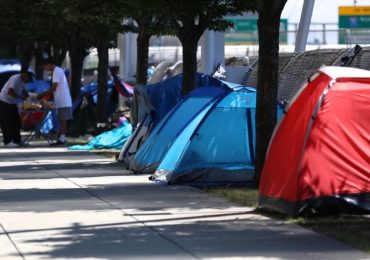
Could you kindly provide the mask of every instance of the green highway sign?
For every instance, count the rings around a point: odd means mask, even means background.
[[[339,6],[339,29],[342,29],[339,34],[339,44],[366,44],[370,43],[370,6]]]
[[[258,33],[257,18],[231,18],[227,19],[235,24],[234,28],[227,32],[225,32],[225,44],[238,44],[240,45],[245,44],[254,45],[258,44]],[[280,44],[287,44],[287,39],[288,19],[280,19]]]

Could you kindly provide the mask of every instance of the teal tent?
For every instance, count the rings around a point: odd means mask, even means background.
[[[133,100],[130,112],[131,114],[130,119],[132,123],[134,131],[132,135],[124,146],[119,156],[118,160],[125,163],[127,165],[134,164],[133,159],[138,150],[151,132],[166,115],[183,99],[181,95],[182,81],[182,74],[167,79],[155,84],[144,86],[139,86],[135,87]],[[221,81],[206,74],[196,73],[196,88],[210,86],[227,89],[236,87],[237,85],[232,83]]]
[[[255,134],[255,116],[256,94],[255,89],[241,86],[234,86],[234,88],[203,87],[193,90],[188,96],[166,115],[153,130],[136,154],[130,168],[140,173],[154,173],[152,177],[154,181],[164,182],[169,184],[180,183],[237,183],[248,182],[253,179],[254,166]]]

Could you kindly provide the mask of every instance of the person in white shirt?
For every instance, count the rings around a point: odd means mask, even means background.
[[[25,71],[21,71],[21,74],[16,74],[10,77],[1,90],[0,95],[0,125],[3,135],[3,142],[5,146],[12,147],[19,146],[22,144],[20,131],[21,127],[21,122],[20,118],[17,104],[22,102],[29,96],[26,87],[26,83],[33,81],[33,76],[31,72]]]
[[[64,72],[60,67],[56,66],[54,61],[51,59],[45,59],[43,65],[44,63],[44,70],[52,73],[52,84],[50,89],[45,92],[38,94],[37,98],[40,99],[46,95],[53,94],[55,106],[57,111],[58,118],[60,122],[60,130],[59,137],[56,143],[53,143],[53,145],[65,145],[66,139],[67,121],[73,119],[72,110],[72,101],[69,88],[67,79]]]

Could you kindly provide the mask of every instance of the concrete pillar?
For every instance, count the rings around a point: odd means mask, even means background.
[[[125,81],[132,82],[136,81],[134,77],[136,73],[136,63],[137,49],[136,38],[137,38],[136,34],[130,33],[124,34],[118,34],[118,42],[117,44],[120,51],[119,68],[119,77]],[[119,94],[119,107],[125,104],[126,98]]]
[[[219,63],[224,64],[224,55],[225,57],[224,46],[225,43],[224,38],[224,33],[212,31],[207,30],[203,35],[201,41],[201,72],[209,74],[213,72],[216,67]]]
[[[134,77],[136,73],[137,50],[137,46],[136,42],[137,34],[131,33],[124,33],[126,34],[121,34],[119,35],[118,46],[120,50],[120,76],[123,80],[128,81],[135,81]]]
[[[306,47],[309,30],[315,0],[304,0],[299,27],[298,29],[295,47],[295,52],[297,53],[301,53],[305,51]]]
[[[225,37],[223,32],[214,32],[214,45],[215,43],[214,50],[214,67],[215,67],[220,63],[223,65],[225,65]]]

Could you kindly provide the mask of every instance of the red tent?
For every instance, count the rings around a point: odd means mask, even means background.
[[[286,109],[286,113],[273,135],[261,177],[260,184],[259,205],[280,211],[290,216],[297,216],[308,210],[326,214],[342,212],[359,213],[370,213],[370,71],[341,67],[325,67],[320,69],[292,100]]]

